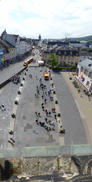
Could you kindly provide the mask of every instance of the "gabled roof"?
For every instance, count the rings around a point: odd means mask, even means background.
[[[14,34],[8,34],[10,35],[14,35],[12,36],[18,37],[19,35]]]
[[[11,48],[15,48],[13,45],[8,42],[4,40],[0,40],[0,44],[5,48],[7,49]]]

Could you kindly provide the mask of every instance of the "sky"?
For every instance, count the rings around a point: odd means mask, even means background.
[[[92,35],[92,0],[0,0],[0,34],[6,29],[7,33],[16,34],[27,37],[32,38],[38,38],[38,37],[40,33],[42,38],[53,38],[58,39],[68,37],[66,38],[73,37],[81,37],[83,36]]]

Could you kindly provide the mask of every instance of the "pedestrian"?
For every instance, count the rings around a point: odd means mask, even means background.
[[[46,123],[47,122],[47,118],[45,118]]]
[[[50,100],[53,101],[53,97],[51,96],[50,95]]]
[[[52,83],[52,89],[54,84],[55,83]]]
[[[35,112],[35,115],[38,116],[37,112]]]
[[[40,105],[43,106],[45,104],[43,103]]]
[[[44,101],[46,105],[47,102],[47,99],[45,97]]]
[[[40,93],[38,88],[37,92],[38,96]]]
[[[52,108],[52,112],[55,113],[55,108]]]
[[[38,116],[41,117],[40,113],[38,113]]]
[[[38,119],[36,119],[36,123],[39,124]]]
[[[46,111],[46,116],[48,116],[48,111]]]
[[[42,110],[44,111],[44,106],[42,106]]]
[[[56,115],[57,114],[54,115],[55,119],[57,118]]]
[[[42,81],[41,77],[39,81],[41,82]]]
[[[47,92],[45,90],[45,94],[47,97]]]
[[[32,74],[30,74],[29,77],[32,78]]]
[[[49,112],[49,116],[51,116],[51,112]]]
[[[51,124],[51,120],[49,120],[48,123]]]
[[[35,92],[35,97],[37,97],[37,94]]]

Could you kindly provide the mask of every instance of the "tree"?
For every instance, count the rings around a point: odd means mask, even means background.
[[[55,53],[52,53],[51,57],[50,58],[50,63],[53,69],[55,66],[57,66],[58,62],[57,58],[56,57]]]
[[[91,43],[92,43],[92,40],[88,41]]]

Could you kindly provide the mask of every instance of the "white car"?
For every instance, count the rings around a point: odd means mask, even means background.
[[[40,60],[38,60],[38,62],[39,66],[43,66],[44,65],[44,61]]]

